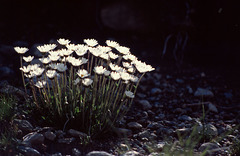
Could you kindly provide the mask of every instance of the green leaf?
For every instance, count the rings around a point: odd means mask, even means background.
[[[79,113],[80,111],[79,107],[76,107],[75,109],[75,113]]]
[[[45,120],[47,119],[43,116],[41,116],[43,120]]]

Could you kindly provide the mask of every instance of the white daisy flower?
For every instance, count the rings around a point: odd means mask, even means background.
[[[60,50],[59,51],[60,55],[63,56],[68,56],[72,54],[73,52],[73,50],[67,49],[62,49]]]
[[[49,70],[46,72],[46,76],[51,79],[53,79],[57,74],[56,70]]]
[[[89,50],[93,55],[97,57],[102,54],[103,54],[103,52],[97,48],[89,48]]]
[[[84,58],[81,59],[82,64],[86,64],[88,61],[88,59]]]
[[[38,46],[37,47],[37,48],[40,52],[45,53],[50,51],[51,50],[52,50],[56,48],[56,44],[44,44],[46,45]]]
[[[109,55],[106,53],[104,53],[99,56],[99,57],[106,60],[109,60]]]
[[[49,66],[52,70],[53,69],[57,70],[57,64],[56,63],[53,63],[49,64]]]
[[[125,95],[130,98],[134,98],[135,97],[133,92],[129,91],[125,91]]]
[[[76,67],[82,65],[82,61],[78,59],[75,59],[71,61],[71,64]]]
[[[121,74],[120,72],[121,79],[127,81],[131,79],[131,78],[130,74],[123,72]]]
[[[54,54],[52,53],[48,56],[51,61],[57,61],[61,58],[60,57],[58,54]]]
[[[139,61],[135,61],[134,63],[136,67],[137,70],[141,73],[149,72],[155,70],[155,68],[154,68],[150,65],[148,65],[144,62]]]
[[[31,69],[31,66],[28,65],[27,67],[25,66],[24,66],[19,69],[25,73],[29,73]]]
[[[111,72],[107,70],[105,70],[104,73],[105,76],[109,76]]]
[[[65,72],[67,70],[67,66],[62,63],[58,63],[56,66],[58,71],[61,72]]]
[[[40,81],[38,81],[35,85],[36,87],[41,89],[42,87],[43,89],[46,84],[46,81],[42,80]]]
[[[84,43],[85,43],[90,46],[93,47],[97,45],[98,44],[97,40],[93,39],[84,39]]]
[[[121,79],[120,78],[120,74],[116,72],[111,72],[111,74],[110,74],[112,79],[115,80]]]
[[[35,72],[31,72],[31,70],[29,74],[24,74],[24,76],[30,79],[36,76],[34,73]]]
[[[33,60],[34,56],[30,56],[26,57],[23,56],[23,60],[26,62],[31,62]]]
[[[125,55],[129,53],[130,53],[130,48],[122,46],[119,46],[115,48],[120,52],[120,53]]]
[[[106,40],[106,44],[111,47],[115,48],[120,46],[119,43],[115,42],[117,41]]]
[[[75,79],[73,84],[75,85],[79,84],[80,80],[80,78],[77,78]]]
[[[14,47],[14,49],[17,53],[22,54],[26,53],[29,49],[25,47]]]
[[[110,69],[114,71],[120,68],[118,65],[111,63],[110,62],[109,67],[112,68]]]
[[[70,40],[62,38],[61,38],[57,40],[59,44],[64,45],[66,45],[70,43]]]
[[[70,50],[71,50],[75,51],[77,48],[78,47],[74,44],[69,44],[65,46]]]
[[[131,75],[130,76],[130,81],[134,82],[134,83],[138,82],[139,78],[137,76]]]
[[[136,61],[137,59],[137,57],[132,54],[128,53],[130,54],[123,55],[123,59],[127,60]]]
[[[52,61],[51,60],[48,56],[47,58],[39,58],[40,61],[44,64],[48,64]]]
[[[114,52],[109,52],[108,54],[110,58],[114,60],[115,59],[119,57],[118,55],[113,53]]]
[[[89,76],[91,74],[88,74],[88,71],[84,69],[79,69],[77,73],[77,74],[80,78],[84,78]]]
[[[32,71],[39,70],[37,69],[41,66],[38,64],[32,64],[34,65],[29,65],[30,70]]]
[[[101,52],[106,53],[112,50],[110,47],[102,46],[98,45],[100,46],[95,47],[98,48]]]
[[[128,68],[132,68],[132,65],[130,63],[126,62],[122,62],[123,66],[123,67]]]
[[[82,56],[86,54],[88,49],[85,45],[84,47],[79,48],[79,46],[75,51],[75,52],[78,56]]]
[[[102,66],[97,66],[95,67],[94,68],[94,72],[100,75],[102,75],[104,72],[105,71],[107,70]]]
[[[92,84],[93,82],[93,80],[89,78],[86,78],[82,80],[83,85],[88,86]]]
[[[134,73],[135,69],[132,67],[130,68],[129,68],[126,70],[130,73]]]
[[[44,71],[44,68],[35,68],[37,69],[33,70],[34,74],[39,77],[40,76],[41,76]]]

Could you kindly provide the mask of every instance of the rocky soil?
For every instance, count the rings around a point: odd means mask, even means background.
[[[29,114],[24,113],[22,105],[26,103],[24,100],[25,93],[20,89],[11,85],[6,81],[1,81],[0,92],[14,95],[18,98],[17,107],[15,108],[18,112],[11,124],[18,129],[16,138],[17,148],[12,147],[0,152],[0,155],[14,155],[19,154],[35,156],[43,155],[50,156],[72,155],[76,156],[83,155],[94,156],[99,155],[103,156],[118,155],[128,156],[147,155],[152,156],[168,154],[183,155],[199,155],[204,152],[209,155],[235,155],[239,154],[240,137],[238,127],[240,123],[240,105],[239,101],[240,93],[238,89],[230,85],[225,81],[223,77],[189,66],[185,67],[180,70],[170,67],[157,67],[155,71],[146,75],[141,82],[133,105],[130,111],[119,123],[119,127],[99,139],[91,140],[83,133],[73,129],[68,129],[64,131],[58,128],[44,126],[32,119]]]

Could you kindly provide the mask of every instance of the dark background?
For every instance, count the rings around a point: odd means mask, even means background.
[[[2,0],[0,3],[0,47],[13,46],[26,46],[30,48],[36,43],[42,44],[61,37],[67,38],[77,43],[82,43],[83,38],[96,38],[102,45],[106,39],[113,39],[117,41],[122,45],[130,47],[132,52],[138,56],[144,61],[155,66],[175,64],[180,69],[185,64],[190,64],[194,66],[214,71],[223,75],[232,82],[239,84],[240,66],[240,8],[237,1],[227,0],[151,0],[147,1],[137,0],[92,0],[40,1],[36,0],[32,1]],[[174,60],[172,52],[178,34],[187,34],[188,37],[187,44],[179,53],[184,55],[184,61]],[[14,71],[18,64],[16,56],[9,56],[4,48],[0,48],[0,66],[10,66]],[[162,52],[164,47],[164,43],[168,35],[172,35],[167,48],[166,55],[162,58]]]

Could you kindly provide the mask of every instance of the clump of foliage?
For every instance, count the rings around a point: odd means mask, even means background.
[[[26,92],[29,86],[31,89],[35,105],[38,109],[48,114],[49,119],[44,116],[46,120],[50,119],[54,122],[65,121],[64,127],[72,121],[77,121],[73,123],[81,130],[91,136],[99,135],[99,133],[103,132],[113,125],[126,114],[132,103],[138,86],[141,79],[145,73],[154,70],[152,66],[140,61],[131,53],[129,48],[121,46],[117,42],[108,40],[106,42],[106,46],[102,46],[94,39],[84,39],[85,44],[70,44],[70,41],[65,39],[59,39],[57,44],[47,44],[37,47],[43,56],[37,59],[42,63],[38,64],[30,64],[34,58],[32,55],[27,57],[23,56],[28,50],[28,48],[22,47],[16,47],[14,48],[20,55],[22,77]],[[26,81],[29,85],[26,87]],[[24,59],[25,64],[22,63]]]

